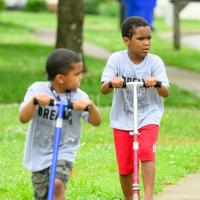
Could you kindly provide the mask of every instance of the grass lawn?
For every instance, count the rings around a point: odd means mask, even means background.
[[[0,110],[1,114],[0,125],[0,194],[1,200],[30,200],[32,196],[32,188],[30,178],[30,174],[22,165],[25,136],[27,125],[20,124],[18,120],[18,103],[22,101],[25,92],[28,86],[33,82],[37,80],[47,80],[44,71],[44,66],[47,55],[52,51],[53,47],[40,44],[32,37],[32,32],[37,29],[44,28],[55,28],[56,21],[54,14],[46,13],[3,12],[0,19],[0,82],[3,83],[0,88]],[[78,152],[78,156],[74,167],[74,171],[69,183],[67,193],[69,200],[79,199],[80,200],[113,200],[122,199],[117,173],[113,143],[112,132],[109,126],[109,114],[112,95],[102,96],[99,91],[101,73],[105,65],[105,61],[86,56],[85,60],[88,71],[85,75],[81,86],[90,96],[100,108],[103,116],[103,122],[100,127],[95,128],[83,123],[83,134],[81,140],[81,146]],[[166,184],[171,184],[187,174],[197,171],[200,165],[200,138],[199,134],[200,130],[200,98],[189,92],[183,90],[171,84],[171,94],[165,101],[166,111],[161,124],[160,134],[157,146],[157,173],[155,189],[155,193],[160,192]],[[91,16],[86,16],[85,21],[84,36],[86,40],[100,45],[112,51],[123,48],[118,29],[118,20],[115,18]],[[173,51],[171,44],[160,39],[155,33],[153,36],[153,52],[157,53],[164,59],[166,63],[198,71],[199,67],[198,60],[200,53],[185,47],[179,52]],[[184,21],[182,25],[184,30],[188,29],[198,31],[200,27],[199,23]],[[170,31],[163,24],[163,19],[156,19],[156,27],[160,27],[160,31]],[[24,18],[28,22],[25,25]]]
[[[101,126],[96,128],[83,123],[83,134],[81,140],[81,146],[78,152],[78,156],[74,167],[74,171],[69,183],[67,193],[69,200],[79,199],[83,200],[94,199],[105,200],[118,199],[122,199],[118,178],[113,143],[112,132],[109,126],[109,107],[102,107],[101,110],[103,118],[103,122]],[[155,188],[155,193],[161,191],[166,184],[171,184],[187,174],[194,172],[200,167],[200,138],[199,136],[200,126],[199,122],[200,118],[200,111],[192,110],[167,108],[161,125],[160,134],[157,146],[157,172]],[[23,148],[25,140],[25,134],[27,126],[19,123],[17,115],[18,109],[18,105],[13,104],[11,105],[0,105],[1,116],[0,125],[0,169],[1,173],[0,180],[0,192],[1,200],[12,200],[10,199],[20,200],[31,199],[32,193],[30,174],[22,165],[23,153]],[[143,193],[143,189],[140,191]]]

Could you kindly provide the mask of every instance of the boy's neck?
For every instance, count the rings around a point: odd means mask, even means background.
[[[60,93],[64,93],[65,91],[66,90],[62,88],[62,86],[53,81],[50,81],[51,86],[52,86],[55,91],[55,92]]]
[[[139,64],[143,61],[145,57],[139,57],[135,55],[131,54],[128,50],[128,56],[133,63],[135,64]]]

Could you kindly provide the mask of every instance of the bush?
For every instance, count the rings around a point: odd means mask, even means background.
[[[113,16],[117,16],[119,13],[119,9],[118,0],[84,0],[84,5],[85,13],[88,14],[96,15]]]
[[[45,0],[28,0],[26,5],[24,9],[26,11],[39,12],[48,10],[46,8],[46,4]]]
[[[101,3],[98,8],[98,13],[99,15],[108,16],[119,16],[119,4],[115,1],[108,1],[110,2]]]
[[[100,0],[84,0],[84,9],[86,14],[90,14],[97,15],[98,13],[98,9],[100,2]]]
[[[0,0],[0,10],[2,10],[6,7],[5,6],[4,0]]]

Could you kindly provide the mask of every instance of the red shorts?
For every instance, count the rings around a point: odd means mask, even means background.
[[[119,170],[119,174],[129,174],[133,173],[133,136],[129,134],[130,131],[123,130],[117,129],[113,129],[114,134],[114,138],[116,154],[117,161]],[[139,157],[140,161],[155,161],[155,146],[158,134],[158,132],[159,126],[154,124],[150,124],[139,129],[138,144],[139,142]]]

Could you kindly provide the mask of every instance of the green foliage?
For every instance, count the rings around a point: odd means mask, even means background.
[[[37,12],[46,11],[46,5],[45,0],[28,0],[25,7],[24,8],[25,11]]]
[[[110,2],[101,3],[98,8],[98,14],[104,16],[119,16],[119,4],[115,1],[108,1]]]
[[[5,5],[4,0],[0,0],[0,11],[4,9],[5,7]]]
[[[84,0],[84,7],[86,14],[96,14],[94,15],[98,14],[98,7],[100,3],[100,0]]]
[[[114,0],[84,0],[84,6],[86,15],[87,14],[97,15],[114,16],[118,16],[119,12],[119,8],[118,1]]]

